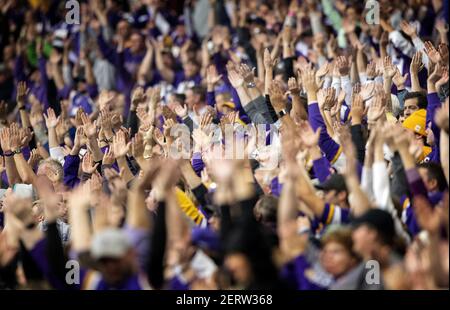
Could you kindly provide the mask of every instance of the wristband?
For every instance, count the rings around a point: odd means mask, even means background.
[[[6,153],[3,153],[3,156],[7,157],[11,157],[14,156],[14,153],[10,151]]]

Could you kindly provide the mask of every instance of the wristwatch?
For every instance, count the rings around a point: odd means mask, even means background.
[[[257,85],[253,82],[250,82],[246,84],[246,87],[249,88],[255,88],[256,86]]]
[[[288,114],[286,110],[284,109],[283,109],[279,112],[278,113],[278,117],[281,118],[286,115]]]

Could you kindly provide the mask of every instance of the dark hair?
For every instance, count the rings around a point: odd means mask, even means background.
[[[255,206],[254,211],[256,219],[260,222],[266,224],[276,224],[277,220],[277,210],[278,200],[275,196],[271,195],[263,195],[258,201]]]
[[[185,98],[186,100],[186,96],[184,94],[180,93],[175,93],[174,96],[176,99],[178,101],[183,104],[184,104]]]
[[[418,165],[418,168],[422,168],[426,169],[428,173],[428,177],[431,179],[435,179],[436,180],[438,185],[439,191],[445,191],[447,188],[447,184],[444,172],[441,166],[441,165],[432,162],[428,162],[426,163],[422,163]]]
[[[205,89],[201,86],[197,85],[190,88],[195,95],[199,95],[200,97],[200,101],[205,101],[206,99],[206,94]]]
[[[422,92],[408,92],[404,98],[404,102],[409,99],[412,99],[417,98],[418,100],[418,105],[419,109],[426,109],[426,108],[428,104],[426,95]]]

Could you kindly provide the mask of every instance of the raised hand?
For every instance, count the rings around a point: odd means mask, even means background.
[[[376,69],[376,63],[373,61],[372,61],[368,63],[366,69],[366,74],[368,79],[373,79],[377,76]]]
[[[448,45],[446,44],[441,42],[438,47],[438,50],[442,60],[448,60],[449,58],[449,52]],[[445,62],[444,63],[445,65]]]
[[[126,143],[126,137],[124,132],[122,131],[118,131],[120,132],[117,132],[113,139],[113,151],[116,158],[123,157],[127,154],[130,148],[131,144],[131,142]]]
[[[20,150],[27,143],[28,137],[23,134],[21,134],[21,130],[17,124],[18,123],[13,123],[10,125],[9,132],[9,144],[10,150],[14,152]]]
[[[53,128],[55,128],[58,124],[60,120],[60,116],[56,117],[56,115],[53,109],[52,108],[48,108],[50,109],[47,109],[47,115],[44,114],[45,122],[48,129]]]
[[[371,98],[373,95],[375,91],[375,83],[368,83],[362,86],[361,85],[361,90],[359,93],[363,98],[363,100],[367,100]]]
[[[112,114],[105,109],[100,111],[100,119],[99,117],[100,122],[100,126],[104,133],[112,133],[112,124],[111,122]]]
[[[402,76],[398,68],[397,68],[392,80],[394,81],[392,82],[396,85],[397,89],[403,89],[405,85],[405,83],[408,77],[408,73]]]
[[[136,87],[132,94],[131,102],[133,107],[135,108],[140,104],[145,102],[146,98],[146,96],[142,87]]]
[[[339,73],[341,76],[345,76],[349,74],[350,69],[350,65],[348,60],[347,57],[343,56],[339,56],[336,61],[336,63]]]
[[[299,95],[300,91],[300,89],[297,83],[297,79],[294,77],[290,77],[288,80],[288,88],[291,95]]]
[[[5,154],[5,152],[9,152],[11,151],[10,142],[10,129],[6,127],[5,127],[1,129],[0,130],[0,144],[2,149]]]
[[[182,106],[182,105],[178,103],[178,104],[175,105],[174,110],[178,117],[182,118],[181,119],[185,118],[188,114],[188,109],[187,105]]]
[[[30,141],[32,140],[33,136],[34,133],[29,129],[31,128],[20,128],[19,133],[20,141],[21,139],[22,143],[21,147],[24,147],[29,144]]]
[[[313,130],[308,121],[302,121],[299,126],[299,133],[302,144],[304,146],[309,149],[318,146],[318,144],[321,130],[320,126],[316,131]]]
[[[122,126],[123,122],[123,116],[121,114],[117,113],[113,113],[111,117],[111,124],[113,129],[116,130],[117,130]]]
[[[161,100],[161,88],[160,86],[156,86],[152,88],[148,88],[146,92],[146,98],[147,96],[149,110],[154,109],[155,109],[157,105]]]
[[[309,66],[300,69],[301,73],[302,83],[308,95],[312,94],[316,94],[318,90],[318,86],[316,82],[314,69]]]
[[[269,94],[271,102],[276,112],[280,112],[282,110],[286,108],[286,101],[284,97],[284,93],[282,89],[282,86],[280,82],[275,80],[271,84],[269,88]]]
[[[446,23],[445,19],[441,18],[436,21],[435,26],[438,32],[446,35],[447,31],[448,33],[448,28],[449,28],[447,23]]]
[[[143,156],[144,152],[144,141],[142,135],[139,133],[138,133],[132,138],[131,145],[131,153],[134,158],[139,158]]]
[[[222,75],[219,75],[217,72],[216,66],[214,65],[209,65],[206,72],[206,80],[208,88],[210,87],[212,88],[222,79]]]
[[[346,95],[344,90],[341,90],[338,96],[337,101],[330,109],[330,113],[331,117],[338,117],[340,118],[339,114],[341,110],[343,104],[345,100],[345,95]]]
[[[358,94],[354,94],[352,97],[352,104],[351,109],[352,121],[360,124],[363,118],[365,109],[363,100],[362,96]]]
[[[234,69],[229,69],[228,72],[228,78],[232,86],[237,89],[238,88],[243,86],[244,82],[244,78]]]
[[[88,139],[92,138],[96,138],[97,134],[97,129],[95,125],[85,113],[81,113],[81,118],[83,125],[84,132]]]
[[[29,91],[29,90],[27,87],[26,82],[22,81],[23,82],[19,82],[17,86],[17,93],[16,98],[19,108],[24,106],[26,97]]]
[[[429,81],[431,83],[435,83],[441,79],[441,78],[444,74],[444,67],[439,63],[435,65],[434,68],[433,72],[429,75],[427,81]]]
[[[250,83],[254,83],[255,77],[254,73],[255,69],[256,68],[251,69],[247,64],[241,64],[238,68],[239,75],[240,74],[243,78],[245,83],[249,84]]]
[[[276,58],[272,58],[269,49],[266,48],[264,51],[263,60],[265,69],[268,70],[272,70],[272,69],[276,64],[278,59]]]
[[[175,122],[173,119],[169,118],[164,120],[163,129],[163,133],[167,141],[168,140],[173,140],[171,135],[171,131],[174,126],[175,126]]]
[[[332,65],[328,62],[327,62],[323,64],[316,73],[316,77],[320,78],[326,75],[330,72],[331,66]]]
[[[417,74],[422,70],[424,66],[422,62],[422,53],[419,51],[417,51],[414,55],[411,62],[410,67],[410,73],[413,74]]]
[[[150,116],[147,112],[145,107],[141,106],[138,106],[136,112],[137,116],[141,123],[145,125],[149,125],[151,123],[150,120]]]
[[[94,165],[94,161],[92,156],[90,152],[87,152],[84,156],[82,160],[82,164],[81,166],[83,173],[90,174],[94,173],[96,170],[99,164],[100,163],[95,163]]]
[[[335,95],[336,93],[335,88],[331,87],[328,88],[319,90],[317,97],[318,97],[318,101],[319,107],[324,110],[331,110],[331,108],[335,105],[336,101]]]
[[[383,74],[384,78],[388,79],[392,79],[398,70],[392,62],[390,55],[383,58]]]
[[[400,23],[400,27],[403,32],[413,39],[416,37],[417,37],[417,32],[416,27],[412,24],[409,23],[404,20]]]
[[[112,147],[109,147],[105,153],[104,154],[102,161],[102,165],[112,165],[115,161],[115,157],[114,152]]]
[[[115,95],[106,90],[102,90],[99,95],[98,100],[97,102],[100,109],[100,110],[107,109],[112,101],[114,100]]]
[[[209,135],[200,129],[197,128],[193,130],[192,137],[195,143],[197,148],[199,148],[199,150],[203,150],[207,149],[210,145],[212,137],[212,133],[209,134]]]
[[[83,127],[78,127],[76,130],[73,147],[74,149],[79,150],[85,141],[84,140],[84,131]]]
[[[424,44],[424,48],[425,52],[430,60],[432,62],[436,64],[442,62],[442,60],[441,56],[434,46],[430,41],[426,41]]]
[[[39,162],[42,158],[38,150],[37,149],[33,149],[30,154],[28,161],[29,166],[33,168],[36,167]],[[0,169],[1,171],[1,167]]]
[[[385,108],[386,103],[385,98],[382,93],[377,93],[374,99],[370,105],[368,109],[368,115],[367,113],[368,121],[373,123],[377,121],[381,118],[381,116],[385,114]]]
[[[211,130],[211,125],[213,120],[213,116],[211,113],[207,112],[204,112],[200,119],[200,129],[206,133],[209,133]]]

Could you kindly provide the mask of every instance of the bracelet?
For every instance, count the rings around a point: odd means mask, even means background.
[[[26,110],[25,106],[22,106],[18,108],[19,112],[21,110]]]
[[[10,151],[6,153],[3,153],[3,156],[7,157],[11,157],[14,156],[14,153]]]
[[[16,154],[19,154],[23,151],[20,149],[20,148],[13,151],[12,152],[12,156]]]

